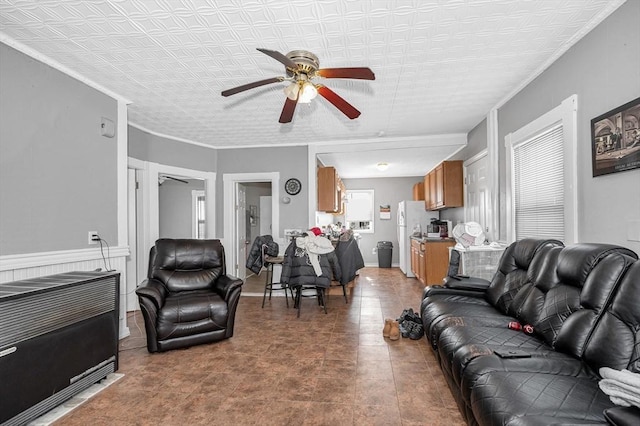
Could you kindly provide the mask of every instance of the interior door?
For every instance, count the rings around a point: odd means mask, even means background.
[[[465,165],[466,176],[465,180],[466,186],[465,221],[469,222],[471,221],[479,223],[483,228],[486,234],[490,231],[489,226],[489,213],[490,205],[487,168],[488,158],[486,155],[469,164]]]
[[[236,223],[235,232],[238,252],[236,257],[237,261],[235,266],[236,270],[234,275],[239,278],[244,280],[246,277],[246,269],[245,267],[247,251],[246,247],[247,243],[246,222],[246,190],[244,185],[240,183],[237,183],[236,198]]]
[[[260,230],[259,235],[272,235],[272,196],[260,196],[259,200]]]

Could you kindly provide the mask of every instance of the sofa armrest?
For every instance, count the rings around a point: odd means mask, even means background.
[[[605,409],[603,413],[605,418],[610,425],[617,426],[625,426],[640,425],[640,408],[636,407],[613,407],[611,408]]]
[[[484,298],[486,290],[481,290],[470,288],[450,288],[438,285],[434,285],[425,287],[422,294],[422,300],[430,296],[438,294],[453,295],[457,295],[473,297]]]
[[[240,287],[243,285],[243,281],[236,277],[229,275],[222,275],[214,282],[213,287],[216,292],[226,301],[228,302],[230,296],[235,289]]]
[[[490,286],[491,282],[485,279],[475,277],[461,276],[454,276],[452,277],[447,277],[443,286],[446,288],[459,289],[465,290],[480,291],[484,292]]]
[[[140,297],[147,299],[152,301],[157,311],[161,309],[164,304],[167,292],[166,288],[162,283],[157,280],[153,279],[145,279],[136,290],[136,294]]]

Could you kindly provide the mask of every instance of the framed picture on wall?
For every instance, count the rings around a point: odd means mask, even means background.
[[[617,108],[599,116],[591,120],[592,163],[593,177],[597,176],[640,168],[640,98],[637,98]]]

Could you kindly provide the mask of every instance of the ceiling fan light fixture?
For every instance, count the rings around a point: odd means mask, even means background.
[[[378,164],[377,162],[376,168],[380,171],[385,171],[389,168],[389,164],[385,162],[379,162]]]
[[[298,102],[303,103],[308,103],[318,95],[318,91],[314,84],[306,81],[301,84],[302,88],[301,86]]]
[[[294,101],[297,99],[300,88],[299,84],[296,82],[292,82],[290,85],[286,86],[283,90],[286,96],[290,99]]]

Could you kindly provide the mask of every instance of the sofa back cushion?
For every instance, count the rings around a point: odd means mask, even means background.
[[[529,282],[528,270],[534,258],[541,248],[546,247],[563,246],[561,242],[556,240],[536,239],[522,239],[522,240],[512,243],[505,251],[501,259],[496,272],[486,293],[486,300],[500,311],[506,314],[515,296],[522,287]]]
[[[216,279],[225,273],[225,266],[224,249],[219,240],[171,239],[158,239],[154,247],[153,262],[149,277],[161,281],[167,288],[171,292],[208,289]]]
[[[561,246],[545,245],[539,249],[533,259],[527,272],[527,281],[516,294],[512,302],[508,308],[507,313],[512,316],[518,318],[521,323],[528,324],[533,324],[537,319],[540,312],[544,309],[547,293],[553,288],[561,283],[557,274],[557,265],[560,254],[564,248]]]
[[[521,322],[533,325],[536,334],[542,337],[548,345],[555,346],[557,336],[569,317],[574,315],[581,320],[573,320],[573,331],[567,334],[562,350],[578,356],[574,351],[580,351],[588,332],[594,325],[594,321],[602,312],[619,283],[619,276],[626,266],[613,262],[606,261],[610,255],[629,252],[625,248],[607,244],[597,244],[581,243],[566,247],[559,253],[556,270],[558,282],[543,292],[543,302],[538,311],[522,309]],[[542,285],[539,289],[544,290],[546,286]]]
[[[621,277],[619,286],[613,296],[611,303],[607,304],[602,315],[592,319],[593,314],[585,315],[585,318],[572,316],[562,328],[558,338],[558,346],[565,350],[572,349],[574,353],[582,355],[583,360],[596,372],[602,367],[608,367],[616,369],[628,369],[633,372],[640,373],[640,262],[631,257],[623,255],[609,256],[601,263],[616,267],[607,268],[610,275],[599,274],[597,282],[601,283]],[[590,328],[584,347],[574,347],[568,344],[576,339],[571,339],[572,334],[587,334],[587,327],[579,323],[589,323],[596,322],[595,327]]]

